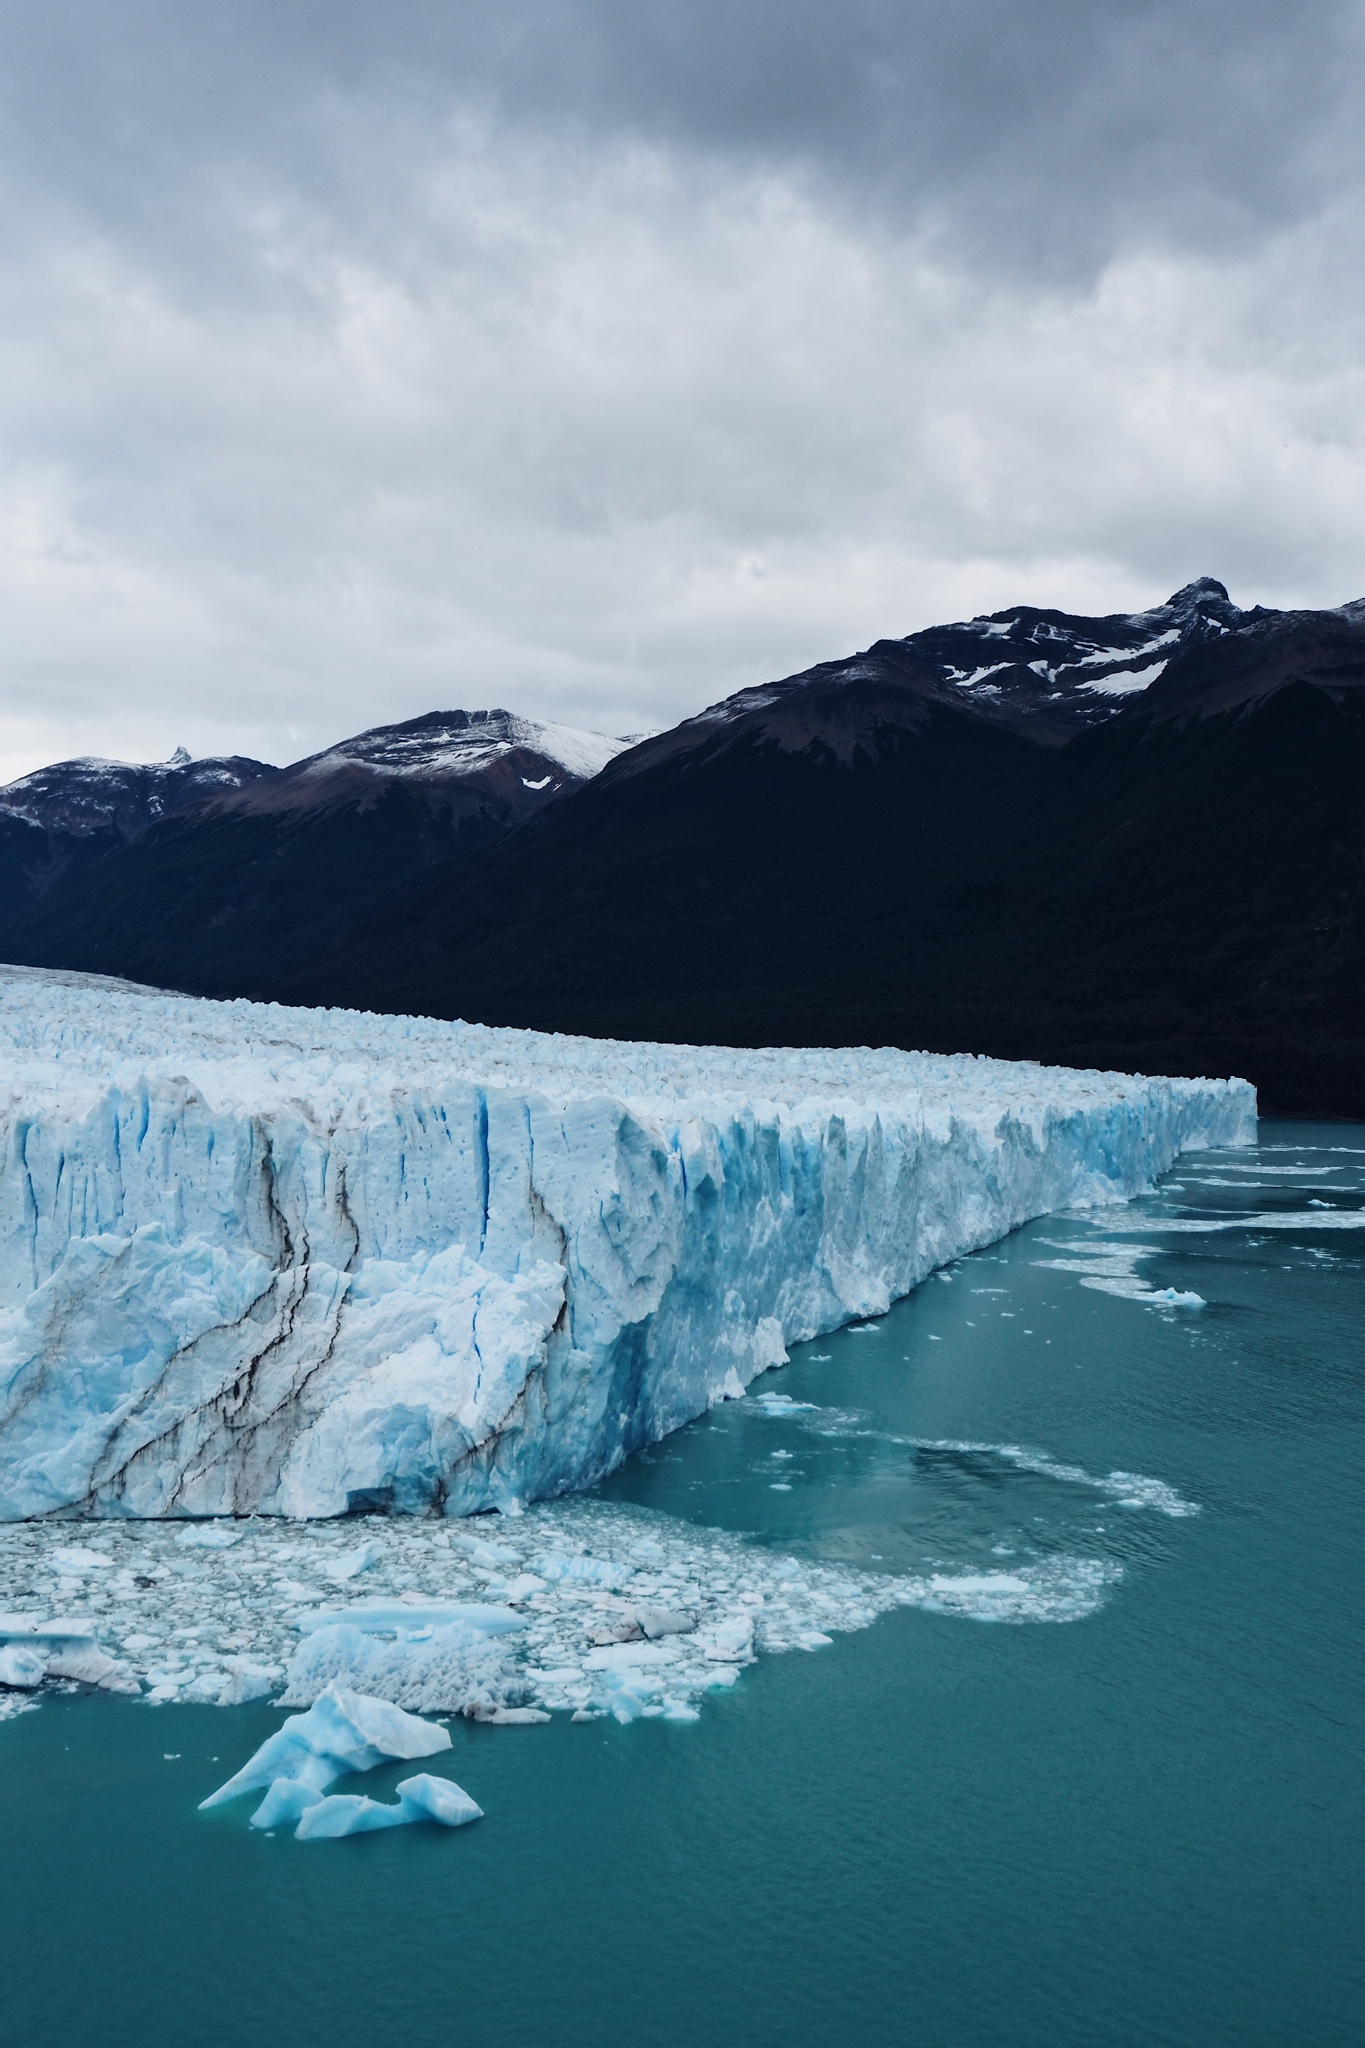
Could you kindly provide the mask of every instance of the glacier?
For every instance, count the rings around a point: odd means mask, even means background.
[[[1121,1201],[1148,1185],[1185,1149],[1251,1142],[1255,1094],[1245,1081],[1156,1079],[880,1049],[742,1051],[587,1040],[413,1018],[213,1002],[72,974],[0,969],[0,1518],[332,1517],[348,1513],[503,1513],[590,1485],[628,1456],[785,1361],[787,1345],[882,1311],[938,1266],[1051,1209]],[[366,1568],[348,1553],[342,1579]]]

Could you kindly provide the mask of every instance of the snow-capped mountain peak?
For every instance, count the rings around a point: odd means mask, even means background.
[[[439,711],[361,732],[290,765],[260,786],[226,796],[214,812],[251,813],[301,813],[375,803],[384,790],[399,786],[424,803],[458,811],[496,811],[505,828],[597,775],[628,743],[603,735],[493,709]]]
[[[1259,608],[1242,612],[1217,579],[1201,576],[1159,604],[1134,614],[1078,615],[1025,605],[884,640],[842,661],[829,661],[787,678],[750,687],[712,705],[677,731],[688,735],[787,707],[817,691],[831,708],[843,693],[870,687],[874,695],[889,690],[945,706],[960,702],[986,718],[1013,726],[1046,743],[1059,744],[1079,729],[1104,722],[1159,678],[1174,653],[1244,630],[1276,615]],[[677,743],[667,734],[661,743],[671,748]]]
[[[1077,615],[1025,606],[912,634],[895,644],[938,667],[943,678],[959,691],[1011,704],[1018,712],[1032,708],[1062,715],[1075,725],[1093,724],[1113,715],[1123,700],[1151,686],[1175,651],[1220,637],[1266,615],[1262,611],[1242,612],[1231,600],[1223,583],[1203,576],[1182,587],[1162,603],[1135,614]]]
[[[628,742],[565,725],[524,718],[502,709],[472,711],[440,711],[362,732],[294,765],[286,774],[325,775],[344,765],[355,765],[386,777],[459,777],[480,773],[516,753],[534,755],[562,774],[578,782],[595,776]]]
[[[209,795],[241,788],[277,772],[271,765],[245,757],[208,757],[195,761],[182,746],[166,762],[132,763],[90,756],[75,757],[41,768],[0,787],[0,814],[46,831],[85,836],[109,831],[127,839],[165,813]]]

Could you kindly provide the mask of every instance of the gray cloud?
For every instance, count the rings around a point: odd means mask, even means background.
[[[83,746],[139,754],[234,745],[282,758],[362,725],[444,704],[503,702],[618,730],[666,721],[731,688],[888,632],[1024,596],[1091,605],[1146,601],[1201,570],[1224,575],[1243,599],[1337,601],[1362,589],[1359,156],[1352,119],[1359,9],[1255,5],[787,5],[585,0],[489,7],[235,5],[212,12],[146,3],[6,9],[0,139],[0,771]]]
[[[353,205],[368,179],[338,160],[336,121],[342,108],[368,107],[397,155],[420,154],[452,111],[471,110],[500,125],[577,137],[584,148],[625,137],[801,175],[903,225],[929,220],[997,261],[1026,259],[1060,275],[1100,262],[1127,236],[1220,246],[1304,215],[1357,167],[1355,64],[1360,55],[1360,8],[1329,0],[1081,0],[695,0],[684,9],[673,0],[402,0],[294,6],[247,0],[210,12],[152,0],[100,7],[87,0],[5,8],[4,120],[9,146],[52,185],[133,231],[165,229],[232,171],[273,175]]]

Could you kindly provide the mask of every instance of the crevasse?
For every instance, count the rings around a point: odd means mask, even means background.
[[[1251,1141],[1256,1099],[1246,1082],[1149,1079],[888,1050],[734,1051],[585,1040],[424,1020],[196,1000],[68,975],[0,969],[0,1518],[71,1512],[148,1517],[252,1513],[326,1517],[362,1507],[461,1514],[579,1489],[785,1357],[785,1346],[885,1308],[937,1266],[1050,1209],[1132,1196],[1186,1148]]]

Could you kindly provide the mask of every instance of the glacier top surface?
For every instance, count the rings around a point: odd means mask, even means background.
[[[925,1111],[994,1118],[1009,1109],[1071,1111],[1145,1091],[1139,1078],[962,1055],[933,1055],[888,1048],[734,1049],[594,1039],[412,1017],[207,1000],[86,976],[0,966],[0,1053],[6,1094],[12,1104],[138,1084],[145,1076],[199,1087],[218,1107],[287,1105],[331,1119],[347,1103],[411,1091],[434,1098],[449,1088],[472,1085],[531,1094],[553,1101],[608,1096],[655,1110],[692,1101],[919,1103]]]

